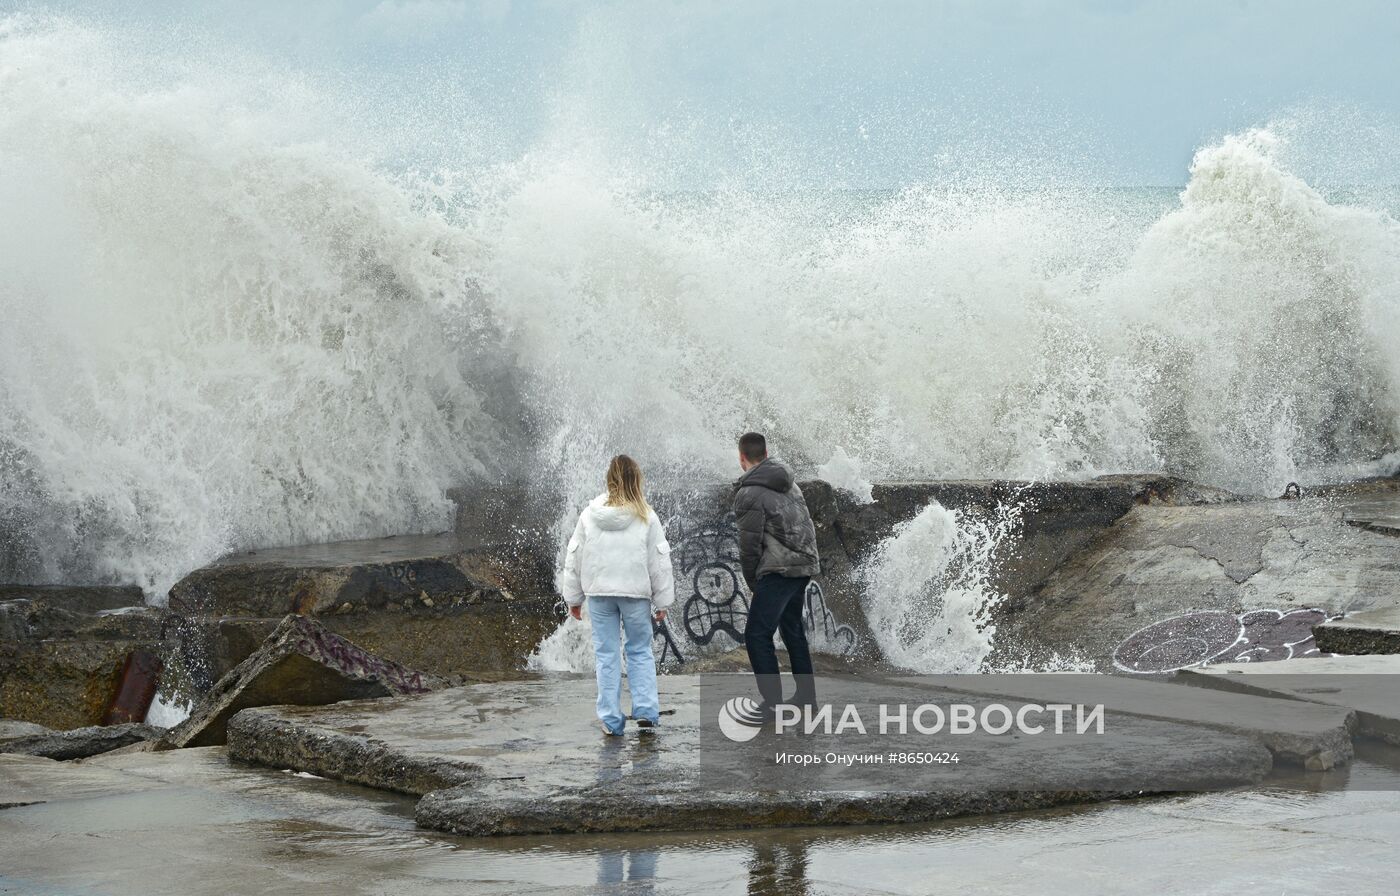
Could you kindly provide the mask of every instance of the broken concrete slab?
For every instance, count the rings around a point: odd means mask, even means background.
[[[440,615],[455,609],[514,604],[532,591],[517,587],[527,579],[521,568],[504,564],[483,551],[466,548],[454,535],[409,536],[263,549],[232,555],[189,574],[170,589],[170,609],[178,613],[221,616],[278,617],[291,613],[318,615],[379,611]]]
[[[1272,611],[1276,617],[1315,610],[1323,617],[1393,605],[1400,601],[1400,564],[1396,564],[1396,542],[1390,537],[1344,524],[1341,519],[1348,506],[1365,500],[1369,492],[1359,486],[1341,494],[1286,500],[1235,502],[1196,506],[1137,505],[1088,546],[1053,572],[1034,596],[998,620],[997,644],[991,662],[995,665],[1056,654],[1085,656],[1103,670],[1163,672],[1210,662],[1289,658],[1314,649],[1307,631],[1301,635],[1308,643],[1285,639],[1256,644],[1232,620],[1226,639],[1205,638],[1201,655],[1186,656],[1176,649],[1156,651],[1164,662],[1143,664],[1137,656],[1124,665],[1116,655],[1120,647],[1157,624],[1197,613],[1224,614],[1239,617],[1253,611]],[[1367,486],[1390,489],[1389,482]]]
[[[419,693],[445,684],[440,680],[375,655],[325,628],[315,620],[295,615],[286,617],[254,654],[225,676],[185,722],[170,730],[162,740],[162,747],[206,746],[224,743],[227,720],[242,709],[273,704],[318,705],[350,699]]]
[[[1359,732],[1400,746],[1400,676],[1400,656],[1378,655],[1339,656],[1258,664],[1250,663],[1214,665],[1182,673],[1181,680],[1192,685],[1345,707],[1355,711]]]
[[[1355,755],[1351,736],[1358,723],[1351,709],[1238,693],[1217,692],[1163,681],[1117,676],[1070,674],[975,675],[936,676],[948,689],[961,692],[1010,697],[1041,703],[1067,702],[1104,704],[1111,712],[1209,727],[1255,738],[1269,750],[1277,764],[1295,765],[1318,772],[1348,764]]]
[[[483,770],[475,763],[430,752],[420,755],[398,750],[378,739],[335,727],[334,723],[319,723],[316,715],[299,711],[294,707],[280,707],[242,710],[228,724],[228,750],[235,759],[277,768],[289,768],[301,772],[415,796],[480,779]]]
[[[159,730],[140,723],[127,723],[107,726],[92,726],[63,731],[47,731],[0,739],[0,753],[22,754],[56,760],[81,759],[153,739],[160,734]]]
[[[445,675],[523,668],[525,657],[556,624],[551,574],[540,574],[541,561],[552,570],[553,556],[511,554],[471,547],[449,536],[411,536],[261,550],[228,557],[191,574],[173,587],[171,594],[173,656],[166,657],[172,688],[177,696],[196,696],[245,659],[286,613],[315,616],[329,629],[379,655],[430,674]]]
[[[1350,655],[1363,654],[1400,654],[1400,605],[1364,611],[1325,621],[1312,629],[1318,648],[1325,652]]]
[[[1015,791],[1029,765],[1011,752],[997,752],[993,762],[959,771],[956,784],[929,790],[855,788],[849,792],[772,786],[759,768],[743,772],[719,789],[701,767],[699,677],[662,675],[662,703],[673,710],[658,737],[601,738],[593,716],[594,684],[591,679],[564,678],[459,687],[410,698],[346,702],[322,708],[268,707],[239,713],[229,724],[229,754],[236,759],[339,776],[362,783],[409,791],[401,770],[454,764],[472,780],[450,788],[427,790],[415,813],[425,827],[470,835],[627,830],[715,830],[744,827],[913,821],[1087,801],[1140,792],[1142,788],[1048,787]],[[1155,771],[1189,775],[1210,787],[1257,781],[1273,767],[1267,750],[1254,740],[1237,735],[1153,720],[1114,716],[1114,722],[1136,746],[1131,756],[1106,757],[1092,740],[1060,756],[1099,781],[1151,780]],[[1034,750],[1033,738],[1017,742]]]

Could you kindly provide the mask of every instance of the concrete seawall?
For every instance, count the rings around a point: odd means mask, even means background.
[[[858,668],[882,662],[864,617],[859,571],[885,539],[934,500],[969,517],[992,515],[1005,503],[1019,508],[1019,531],[996,547],[988,584],[1002,594],[992,664],[1036,664],[1048,657],[1072,655],[1107,671],[1154,672],[1239,659],[1285,659],[1312,651],[1311,627],[1333,616],[1400,606],[1400,544],[1389,521],[1400,515],[1400,483],[1382,479],[1308,491],[1301,500],[1248,500],[1166,476],[1123,475],[1078,482],[945,481],[877,483],[870,503],[862,503],[816,479],[802,482],[817,527],[824,574],[808,596],[808,623],[825,651]],[[517,674],[525,658],[557,624],[553,580],[563,508],[548,496],[513,487],[454,489],[457,532],[249,551],[196,570],[172,588],[169,608],[111,612],[140,598],[130,589],[57,588],[0,591],[0,690],[8,715],[61,729],[96,723],[116,688],[120,665],[135,650],[158,650],[166,662],[165,689],[197,694],[249,656],[287,612],[311,614],[333,631],[390,660],[436,675],[494,676]],[[712,483],[652,495],[673,543],[678,599],[668,625],[686,659],[734,649],[747,610],[727,485]],[[1182,653],[1182,645],[1204,640],[1206,647]]]

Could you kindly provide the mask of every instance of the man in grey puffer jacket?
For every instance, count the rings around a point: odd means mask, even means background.
[[[815,701],[813,669],[803,623],[805,594],[812,577],[821,572],[815,529],[803,495],[789,466],[768,456],[765,436],[750,432],[739,438],[740,467],[745,471],[736,486],[733,505],[738,530],[739,552],[743,575],[752,595],[745,632],[746,649],[765,705],[771,707],[782,702],[780,673],[773,641],[775,631],[780,631],[798,687],[792,703],[809,704]]]

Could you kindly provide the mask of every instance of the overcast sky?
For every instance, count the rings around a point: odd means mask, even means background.
[[[888,186],[973,170],[994,174],[1028,166],[1123,185],[1183,183],[1192,152],[1209,139],[1288,113],[1315,145],[1355,156],[1345,168],[1349,176],[1391,178],[1395,156],[1378,152],[1374,132],[1366,149],[1354,149],[1345,131],[1370,127],[1392,135],[1400,110],[1400,15],[1394,0],[935,0],[900,2],[587,3],[562,0],[268,0],[207,4],[154,0],[139,4],[97,1],[46,5],[157,32],[192,26],[271,63],[350,76],[384,115],[409,106],[427,130],[472,129],[471,162],[502,160],[536,148],[580,142],[636,167],[673,172],[677,184],[761,176],[841,186]]]

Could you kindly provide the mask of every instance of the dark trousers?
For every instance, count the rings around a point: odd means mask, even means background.
[[[759,578],[750,604],[745,631],[745,644],[750,662],[757,679],[760,694],[765,704],[772,705],[782,702],[780,671],[773,642],[774,631],[779,631],[788,653],[792,672],[797,682],[797,691],[793,703],[814,703],[815,695],[811,657],[803,625],[804,599],[810,577],[792,578],[771,574]]]

